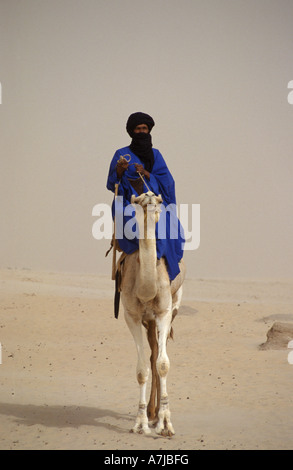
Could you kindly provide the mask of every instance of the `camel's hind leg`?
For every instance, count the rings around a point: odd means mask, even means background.
[[[172,295],[172,321],[173,321],[178,312],[181,302],[183,292],[183,288],[181,285],[178,290]]]
[[[128,326],[133,336],[137,350],[138,358],[136,372],[137,378],[140,388],[140,392],[139,407],[134,427],[132,428],[132,432],[149,434],[151,431],[148,425],[147,409],[146,396],[146,390],[147,382],[149,374],[149,369],[146,363],[143,346],[142,327],[141,321],[136,321],[125,309],[125,319]]]
[[[154,425],[158,420],[158,413],[160,405],[160,381],[156,366],[156,362],[158,357],[158,344],[156,330],[156,325],[155,320],[151,320],[146,323],[148,341],[151,349],[151,356],[150,358],[152,374],[152,381],[151,388],[150,397],[147,409],[147,414],[149,419]]]

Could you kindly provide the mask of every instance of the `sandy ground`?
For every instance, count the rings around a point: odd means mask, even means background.
[[[134,343],[125,323],[121,306],[119,320],[113,318],[113,282],[106,276],[48,273],[8,269],[1,271],[0,341],[2,345],[2,364],[0,368],[0,449],[143,449],[156,450],[167,449],[293,449],[293,366],[288,363],[288,349],[260,351],[257,347],[266,340],[266,333],[275,321],[293,322],[293,281],[238,281],[186,280],[182,306],[174,323],[175,339],[167,344],[171,366],[167,381],[173,422],[176,434],[173,438],[158,437],[153,429],[149,437],[128,433],[134,422],[138,403],[138,387],[135,376],[136,354]]]

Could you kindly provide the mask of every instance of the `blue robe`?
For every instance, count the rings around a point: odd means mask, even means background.
[[[160,217],[159,223],[157,224],[156,231],[157,238],[156,242],[157,252],[157,258],[165,257],[167,269],[171,281],[180,273],[179,263],[183,256],[184,244],[184,234],[183,229],[174,211],[166,210],[166,217]],[[154,156],[154,164],[150,175],[150,179],[145,178],[148,187],[144,185],[143,192],[147,192],[149,188],[156,195],[161,194],[164,206],[174,207],[171,205],[176,205],[175,186],[174,180],[159,150],[153,148]],[[118,189],[118,195],[123,197],[123,209],[130,204],[131,195],[138,195],[127,178],[134,179],[139,178],[134,165],[130,165],[119,181],[116,171],[116,164],[120,157],[127,154],[131,155],[131,163],[143,164],[137,156],[131,151],[129,147],[125,147],[116,151],[110,165],[107,183],[107,187],[110,191],[115,192],[115,184],[120,183]],[[121,231],[123,238],[119,238],[119,244],[121,249],[129,255],[139,249],[139,241],[137,237],[129,240],[123,230]],[[134,216],[134,208],[131,216],[123,215],[123,225]],[[115,212],[115,199],[112,206],[112,213],[114,218]],[[160,230],[160,223],[164,224],[163,231]],[[164,233],[167,236],[160,237],[160,233]],[[175,229],[172,233],[172,226],[176,225]],[[176,238],[173,237],[176,232]],[[126,156],[127,160],[130,156]]]

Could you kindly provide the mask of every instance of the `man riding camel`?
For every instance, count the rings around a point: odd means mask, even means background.
[[[160,152],[152,146],[152,140],[151,131],[155,124],[153,118],[147,114],[139,112],[130,115],[127,122],[126,129],[132,140],[129,146],[120,149],[116,151],[111,161],[106,188],[115,193],[115,185],[119,184],[118,189],[118,195],[123,197],[123,209],[129,205],[133,194],[137,196],[145,192],[150,191],[157,195],[161,194],[166,211],[165,230],[165,237],[158,235],[156,240],[157,258],[164,257],[170,280],[174,280],[180,270],[179,263],[183,256],[184,238],[183,230],[176,214],[175,182]],[[139,239],[135,237],[127,237],[123,229],[123,238],[119,238],[119,245],[122,251],[129,255],[139,249]],[[123,216],[123,226],[129,220],[130,216]],[[115,216],[115,205],[113,201],[112,212]],[[174,233],[174,223],[177,229]],[[176,237],[172,236],[176,232]]]

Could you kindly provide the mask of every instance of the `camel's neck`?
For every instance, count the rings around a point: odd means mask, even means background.
[[[148,237],[142,238],[139,241],[139,256],[138,285],[137,295],[141,301],[146,302],[152,300],[156,296],[157,292],[157,256],[156,247],[155,228],[155,224],[153,224],[153,233],[148,232]],[[146,233],[146,222],[145,224],[145,235]]]

